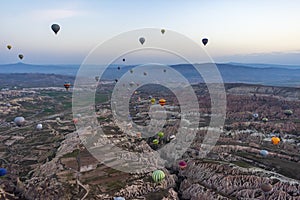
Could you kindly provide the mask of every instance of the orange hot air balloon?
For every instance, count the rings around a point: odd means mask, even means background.
[[[180,161],[179,164],[179,168],[182,170],[186,168],[187,167],[187,163],[184,161]]]
[[[166,104],[166,100],[164,99],[160,99],[159,102],[160,105],[163,106]]]
[[[277,145],[280,143],[280,138],[278,137],[272,137],[271,142],[272,140],[272,144]]]
[[[68,91],[71,85],[69,82],[65,82],[64,86],[66,89]]]

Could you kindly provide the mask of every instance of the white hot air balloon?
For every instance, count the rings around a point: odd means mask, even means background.
[[[25,124],[25,118],[23,117],[17,117],[14,119],[14,123],[18,126],[21,126]]]
[[[37,124],[36,129],[38,130],[42,130],[43,127],[42,124]]]

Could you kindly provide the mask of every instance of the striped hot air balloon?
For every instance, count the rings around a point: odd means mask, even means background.
[[[158,183],[162,181],[165,177],[165,173],[161,170],[155,170],[152,174],[152,178],[154,182]]]
[[[166,104],[166,100],[164,99],[160,99],[159,102],[160,105],[163,106]]]

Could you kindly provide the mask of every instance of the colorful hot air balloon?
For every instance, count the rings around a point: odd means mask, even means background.
[[[25,124],[25,118],[23,117],[17,117],[14,119],[14,123],[18,126],[21,126]]]
[[[52,23],[51,28],[56,35],[59,31],[60,29],[60,26],[57,24],[53,24]]]
[[[23,54],[19,54],[18,56],[20,60],[21,58],[21,61],[24,57]]]
[[[206,46],[208,42],[208,39],[207,38],[203,38],[202,41],[203,45]]]
[[[268,155],[268,151],[266,150],[261,150],[260,152],[260,156],[261,154],[264,158],[265,157]]]
[[[64,86],[66,89],[68,91],[71,85],[69,82],[65,82],[64,85]]]
[[[11,45],[7,45],[7,47],[9,50],[13,47]]]
[[[180,169],[182,170],[186,168],[187,167],[187,163],[184,161],[180,161],[179,164],[178,164]]]
[[[161,29],[161,33],[164,34],[165,33],[165,29]]]
[[[144,37],[140,37],[139,40],[139,42],[143,45],[145,41],[145,38]]]
[[[160,105],[163,106],[166,104],[166,100],[164,99],[160,99],[159,102]]]
[[[277,145],[280,143],[280,138],[278,137],[272,137],[271,140],[272,144]]]
[[[162,179],[163,181],[165,177],[165,173],[161,170],[155,170],[152,174],[152,178],[155,183],[158,183],[162,181]]]
[[[273,188],[271,184],[267,183],[263,183],[262,185],[261,183],[261,188],[264,193],[268,193],[272,191]]]
[[[158,134],[157,134],[159,138],[163,138],[164,137],[164,133],[162,132],[158,132]]]
[[[0,168],[0,176],[3,176],[7,174],[7,170],[4,168]]]

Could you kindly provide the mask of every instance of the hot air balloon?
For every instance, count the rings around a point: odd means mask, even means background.
[[[38,130],[42,130],[43,127],[42,124],[37,124],[36,129]]]
[[[156,99],[155,98],[151,98],[150,103],[151,101],[152,106],[153,105],[156,103]]]
[[[78,118],[74,118],[73,121],[74,124],[77,124],[78,122]]]
[[[258,113],[253,113],[253,115],[252,115],[254,119],[256,119],[260,116],[259,115]]]
[[[118,81],[118,79],[115,79],[116,84]]]
[[[264,158],[265,157],[268,155],[268,151],[266,150],[261,150],[260,152],[260,156],[261,154]]]
[[[120,70],[121,69],[118,65],[117,69]]]
[[[61,120],[58,116],[56,119],[57,123],[58,122]]]
[[[208,39],[207,38],[203,38],[202,41],[203,45],[206,46],[208,42]]]
[[[98,83],[99,80],[99,76],[96,76],[95,79]]]
[[[159,140],[157,139],[155,139],[151,142],[156,145],[159,144]]]
[[[165,173],[161,170],[155,170],[152,174],[152,178],[155,183],[158,183],[162,181],[165,177]]]
[[[143,45],[145,41],[145,38],[144,37],[140,37],[139,40],[139,42]]]
[[[179,164],[178,164],[180,169],[182,170],[186,168],[187,167],[187,163],[184,161],[180,161]]]
[[[0,168],[0,176],[3,176],[7,174],[7,170],[4,168]]]
[[[142,73],[144,74],[145,77],[147,74],[147,72]]]
[[[171,135],[170,138],[171,140],[176,139],[176,136],[175,135]]]
[[[278,137],[272,137],[271,140],[272,144],[277,145],[280,143],[280,138]]]
[[[265,117],[261,120],[265,123],[268,122],[268,118]]]
[[[165,29],[161,29],[161,33],[164,34],[165,33]]]
[[[166,72],[166,69],[164,69],[163,72]]]
[[[293,114],[293,111],[291,110],[285,110],[284,113],[285,115],[289,116]]]
[[[123,58],[123,62],[125,62],[125,58]]]
[[[158,134],[157,134],[159,138],[163,138],[164,137],[164,133],[162,132],[158,132]]]
[[[263,183],[262,185],[261,183],[261,188],[264,193],[268,193],[272,191],[273,188],[271,184],[267,183]]]
[[[133,73],[133,70],[131,68],[130,73]]]
[[[9,50],[13,47],[11,45],[7,45],[7,47]]]
[[[64,86],[66,89],[68,91],[71,85],[69,82],[65,82],[64,85]]]
[[[25,124],[25,118],[23,117],[17,117],[14,119],[14,123],[18,126],[21,126]]]
[[[53,24],[52,23],[51,28],[56,35],[59,31],[60,29],[60,26],[57,24]]]
[[[81,114],[76,114],[77,119],[78,118],[81,118]]]
[[[163,106],[166,104],[166,100],[164,99],[160,99],[159,102],[160,105]]]
[[[22,60],[24,56],[22,55],[24,54],[19,54],[18,57]]]
[[[114,200],[125,200],[125,198],[123,197],[114,197],[113,196]]]

